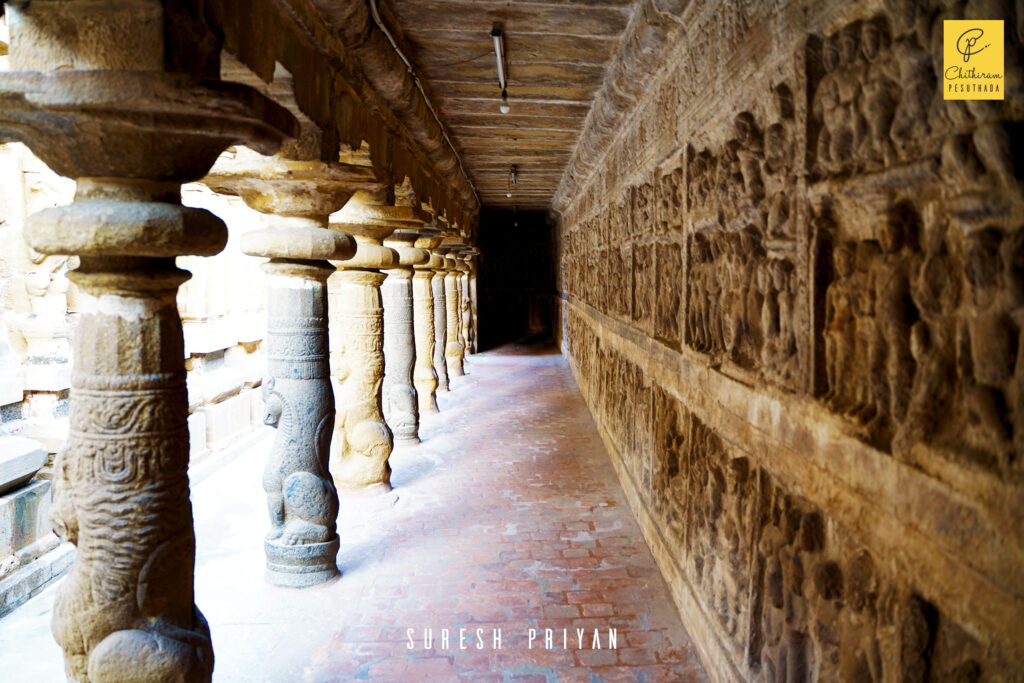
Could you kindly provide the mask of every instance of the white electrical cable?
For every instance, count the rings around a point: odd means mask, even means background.
[[[412,64],[403,53],[383,21],[378,9],[377,0],[368,0],[372,15],[374,20],[406,67],[425,103],[439,127],[445,141],[451,149],[463,174],[470,186],[479,205],[481,205],[480,198],[470,177],[463,165],[461,157],[452,142],[445,127],[424,90]]]

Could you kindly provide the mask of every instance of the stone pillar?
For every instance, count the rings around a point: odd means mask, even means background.
[[[475,252],[473,257],[469,262],[470,269],[469,276],[469,294],[471,314],[471,345],[474,353],[479,353],[479,330],[478,307],[477,268],[477,257],[480,252]]]
[[[396,231],[384,245],[398,253],[400,267],[387,270],[383,288],[384,308],[384,338],[385,372],[382,393],[383,412],[397,444],[418,444],[419,411],[417,391],[413,384],[413,372],[416,356],[413,315],[413,267],[429,261],[429,254],[426,250],[413,247],[418,235],[415,230],[400,229]]]
[[[470,317],[469,288],[469,280],[468,276],[469,268],[467,261],[468,257],[468,253],[464,252],[458,256],[459,270],[460,316],[460,329],[464,352],[464,354],[472,354],[472,345],[470,339],[471,330]]]
[[[461,338],[460,311],[460,298],[458,288],[459,273],[457,269],[457,263],[454,257],[450,255],[445,257],[445,273],[444,278],[446,313],[446,332],[447,342],[445,346],[445,356],[449,375],[455,377],[464,375],[463,364],[463,346]]]
[[[208,74],[164,73],[165,64],[174,61],[162,49],[177,26],[166,22],[160,3],[114,5],[74,2],[33,2],[6,5],[11,28],[11,72],[0,73],[0,137],[18,137],[55,171],[77,181],[75,203],[31,216],[24,232],[31,246],[43,254],[78,254],[81,264],[69,275],[81,290],[81,317],[73,338],[69,441],[55,462],[52,522],[58,534],[78,547],[74,565],[62,584],[53,608],[52,631],[64,651],[67,678],[82,681],[210,681],[214,656],[207,623],[194,603],[193,580],[195,545],[187,469],[189,446],[182,328],[175,300],[177,289],[190,275],[174,265],[176,255],[211,255],[223,249],[227,235],[223,222],[209,212],[180,205],[180,184],[201,178],[223,148],[243,143],[273,154],[284,134],[295,134],[293,118],[251,90],[209,80]],[[206,63],[199,43],[192,64]]]
[[[362,192],[356,194],[336,217],[331,228],[352,232],[357,240],[357,252],[352,259],[332,262],[338,271],[328,281],[331,306],[332,374],[337,384],[338,410],[332,447],[331,471],[340,494],[387,492],[391,489],[389,457],[393,447],[393,435],[383,415],[382,388],[384,373],[384,321],[381,287],[386,277],[382,270],[392,269],[399,265],[398,254],[392,249],[382,246],[382,241],[396,229],[383,210],[390,202],[379,194]]]
[[[447,311],[445,285],[446,263],[443,255],[435,253],[433,256],[437,258],[437,266],[434,270],[431,282],[433,300],[435,345],[433,360],[438,382],[438,392],[449,392],[448,370],[445,352],[447,337]]]
[[[266,579],[277,586],[302,587],[318,584],[338,576],[336,561],[339,542],[336,526],[338,498],[329,470],[329,445],[334,426],[335,406],[329,370],[326,280],[335,271],[325,259],[349,256],[356,250],[352,237],[315,225],[303,226],[303,220],[277,219],[273,223],[274,230],[247,234],[241,246],[249,255],[271,257],[263,267],[268,276],[267,375],[263,384],[265,423],[277,429],[276,439],[264,468],[263,486],[266,491],[271,527],[265,538]]]
[[[435,350],[435,314],[433,293],[431,284],[435,270],[443,263],[441,258],[429,252],[441,238],[435,234],[423,237],[421,232],[421,236],[415,243],[417,247],[428,251],[429,260],[416,266],[413,279],[414,317],[414,330],[416,349],[414,373],[414,383],[417,393],[420,414],[438,412],[436,393],[439,384],[438,375],[434,368]]]
[[[358,188],[376,184],[371,170],[363,166],[321,162],[318,133],[307,124],[300,141],[289,145],[276,157],[266,157],[242,148],[222,157],[203,181],[217,192],[240,196],[251,208],[269,215],[269,229],[247,233],[241,241],[244,253],[271,258],[263,267],[268,276],[267,378],[262,388],[266,409],[264,422],[279,431],[264,467],[263,482],[271,525],[264,542],[267,581],[276,585],[305,588],[337,577],[336,557],[339,544],[336,526],[338,499],[328,463],[336,410],[330,379],[326,280],[334,271],[327,259],[344,259],[357,252],[352,236],[328,229],[328,219]]]
[[[475,259],[479,252],[476,248],[471,248],[465,255],[466,270],[464,274],[466,291],[465,295],[467,336],[467,351],[474,354],[478,352],[476,313],[476,294],[475,271]]]

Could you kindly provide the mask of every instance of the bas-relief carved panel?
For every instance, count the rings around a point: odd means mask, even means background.
[[[682,575],[729,643],[737,666],[753,680],[776,681],[835,680],[881,681],[886,680],[986,680],[1013,674],[1010,666],[987,654],[985,645],[912,589],[912,576],[875,556],[854,534],[808,501],[787,491],[766,469],[756,467],[743,451],[726,442],[685,408],[684,404],[654,382],[631,394],[644,372],[611,348],[602,348],[596,356],[598,381],[586,396],[619,447],[618,456],[645,500]],[[650,461],[630,438],[630,419],[637,419],[637,433],[649,434]],[[594,334],[588,329],[573,332],[584,337]],[[650,422],[640,415],[649,409]]]
[[[824,374],[819,399],[864,441],[927,469],[933,453],[1019,483],[1024,440],[1024,363],[1019,357],[1024,284],[1018,264],[1024,260],[1024,198],[1019,167],[1011,153],[1022,133],[1020,102],[997,103],[944,101],[940,91],[942,21],[962,15],[962,3],[909,22],[879,14],[843,25],[819,40],[820,67],[810,80],[813,104],[809,132],[816,136],[807,153],[814,182],[809,191],[822,246],[829,248],[822,257],[818,296],[825,302],[819,333],[824,346]],[[1007,33],[1007,70],[1019,69],[1014,43],[1020,41]],[[1013,9],[1005,5],[1003,16],[1013,16]]]
[[[710,138],[716,129],[722,142],[688,144],[686,151],[686,221],[688,234],[686,324],[685,342],[690,348],[709,357],[709,364],[750,384],[765,381],[796,392],[807,384],[808,350],[803,331],[808,321],[806,238],[801,226],[794,150],[798,148],[798,131],[794,120],[795,102],[790,79],[777,81],[729,121],[704,126]]]
[[[942,101],[940,87],[942,21],[973,11],[1006,17],[1008,28],[1021,24],[1012,2],[893,2],[849,8],[838,22],[838,11],[817,7],[806,16],[828,17],[806,31],[759,77],[723,90],[725,101],[703,106],[709,92],[700,87],[724,68],[714,60],[682,54],[673,74],[678,110],[664,109],[672,97],[658,91],[645,132],[619,138],[606,158],[587,211],[604,227],[605,260],[596,263],[571,252],[569,270],[608,287],[597,308],[697,362],[761,391],[831,412],[837,428],[928,473],[951,472],[940,460],[991,477],[994,487],[1019,487],[1024,438],[1024,185],[1012,153],[1024,129],[1020,92],[1010,91],[1007,103]],[[987,679],[1008,673],[986,635],[949,619],[940,607],[915,593],[914,572],[877,555],[825,509],[796,496],[737,445],[726,442],[658,384],[646,384],[645,369],[619,356],[585,318],[569,308],[568,345],[592,409],[613,437],[699,601],[735,648],[735,663],[763,680]],[[733,47],[758,20],[709,22],[733,11],[723,6],[688,28],[691,39]],[[632,158],[669,159],[645,181],[616,184],[629,168],[630,144],[666,145],[671,137],[650,129],[669,121],[680,132],[681,151],[647,148]],[[647,457],[621,420],[641,403],[650,407]],[[1020,32],[1007,28],[1007,69],[1019,75]],[[688,109],[712,112],[687,122]],[[577,299],[589,297],[590,288],[568,292]],[[605,201],[626,192],[627,204]]]

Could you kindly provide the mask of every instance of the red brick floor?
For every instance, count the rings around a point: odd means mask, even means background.
[[[339,520],[341,579],[304,590],[277,588],[264,582],[263,536],[268,525],[260,474],[274,435],[269,428],[236,445],[228,462],[191,482],[197,541],[195,600],[210,622],[215,651],[214,683],[366,681],[581,682],[708,680],[623,496],[605,452],[564,360],[548,348],[511,347],[470,358],[468,376],[454,379],[452,391],[441,396],[442,413],[424,418],[421,445],[399,448],[392,454],[394,492],[379,497],[344,500]],[[48,630],[55,589],[51,587],[0,621],[0,681],[62,681],[62,655]],[[433,649],[423,647],[423,628],[431,629]],[[617,629],[617,648],[609,648],[608,629]],[[501,630],[501,647],[493,648],[493,630]],[[466,629],[466,649],[460,649],[459,629]],[[483,648],[477,649],[476,629],[483,629]],[[594,630],[599,633],[601,649],[592,649]],[[551,629],[552,648],[545,647],[545,629]],[[442,629],[449,629],[447,649],[442,647]],[[414,649],[407,648],[410,627],[414,637]],[[582,648],[576,630],[584,631]]]
[[[678,617],[667,589],[625,501],[603,447],[564,360],[551,348],[508,347],[470,358],[467,377],[454,379],[452,392],[441,397],[442,413],[424,420],[421,446],[398,450],[393,457],[396,504],[380,535],[387,549],[373,567],[373,581],[337,629],[317,649],[304,679],[315,681],[381,680],[386,681],[455,680],[533,683],[639,681],[707,681],[697,653]],[[339,530],[344,541],[340,561],[343,571],[360,567],[362,554],[345,550],[346,524],[344,509]],[[609,628],[617,633],[617,648],[609,648]],[[494,631],[501,629],[501,647],[494,648]],[[551,629],[552,648],[545,647],[545,629]],[[415,454],[430,451],[429,467]],[[465,629],[466,649],[460,649],[460,629]],[[441,641],[443,628],[449,631],[447,649]],[[432,649],[425,648],[424,635],[432,638]],[[600,649],[594,648],[594,632],[599,633]]]

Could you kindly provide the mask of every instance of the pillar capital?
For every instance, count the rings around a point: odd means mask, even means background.
[[[305,219],[307,226],[326,228],[331,214],[341,209],[354,194],[377,189],[382,185],[376,178],[371,167],[355,164],[289,158],[282,155],[266,156],[252,150],[240,147],[223,154],[203,181],[214,191],[241,197],[249,207],[266,214],[296,220],[281,222],[282,227],[303,225],[299,219]]]
[[[431,255],[428,250],[415,246],[420,236],[420,231],[412,229],[401,229],[396,231],[383,243],[388,247],[395,250],[399,258],[398,267],[410,273],[416,267],[428,264]]]

